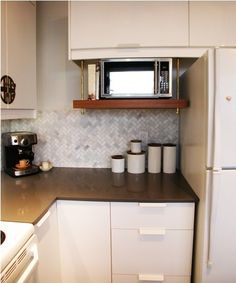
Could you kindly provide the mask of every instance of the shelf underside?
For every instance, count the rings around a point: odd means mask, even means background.
[[[73,103],[73,107],[74,109],[78,108],[83,109],[159,109],[157,108],[164,109],[187,108],[189,105],[189,101],[181,99],[129,99],[111,100],[107,100],[103,99],[105,100],[74,100]]]

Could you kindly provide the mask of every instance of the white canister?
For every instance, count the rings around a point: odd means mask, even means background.
[[[144,173],[145,171],[145,153],[146,152],[142,151],[139,153],[134,153],[130,151],[128,151],[127,154],[127,169],[128,173],[139,174]]]
[[[175,173],[176,171],[176,145],[174,144],[164,144],[163,147],[163,172],[166,173]]]
[[[130,149],[132,153],[141,153],[142,149],[141,151],[141,140],[131,140],[130,143]]]
[[[151,173],[160,173],[161,171],[161,144],[159,143],[152,143],[148,144],[148,172]]]
[[[112,156],[111,157],[111,161],[112,165],[111,163],[112,171],[114,173],[123,173],[125,169],[125,159],[123,155],[114,155]]]

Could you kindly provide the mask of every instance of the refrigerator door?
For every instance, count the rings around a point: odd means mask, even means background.
[[[210,49],[197,60],[194,63],[180,78],[180,84],[182,96],[190,101],[190,107],[186,109],[181,110],[180,115],[180,141],[181,163],[181,171],[195,192],[201,197],[203,185],[203,176],[205,173],[206,168],[211,170],[213,167],[214,150],[213,152],[214,137],[213,133],[214,119],[214,49]]]
[[[210,183],[212,186],[208,188],[208,206],[207,210],[208,212],[208,223],[207,227],[208,233],[205,234],[206,245],[205,258],[204,262],[205,264],[205,269],[203,281],[205,283],[220,283],[224,282],[231,283],[236,283],[236,270],[235,266],[236,258],[236,223],[235,219],[236,211],[236,192],[235,188],[236,184],[236,170],[222,170],[220,171],[212,172],[211,177],[211,181]]]
[[[236,48],[220,48],[215,50],[215,105],[214,128],[215,134],[214,143],[214,147],[213,168],[217,170],[221,168],[236,168]]]

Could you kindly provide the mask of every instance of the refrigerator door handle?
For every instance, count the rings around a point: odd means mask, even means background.
[[[213,264],[213,251],[214,241],[215,227],[217,215],[217,211],[219,195],[220,185],[221,180],[220,177],[221,172],[219,171],[213,171],[212,177],[213,176],[211,184],[212,184],[211,190],[209,190],[209,212],[208,231],[208,244],[207,263],[208,267],[211,267]]]

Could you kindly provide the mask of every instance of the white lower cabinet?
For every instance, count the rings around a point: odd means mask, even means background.
[[[68,201],[57,201],[58,213],[59,237],[60,247],[62,283],[111,283],[111,274],[110,223],[110,204],[106,202]]]
[[[112,273],[113,283],[154,282],[183,283],[190,283],[191,279],[191,272],[193,239],[194,209],[194,203],[157,203],[149,204],[127,203],[111,203],[111,210],[112,246]]]
[[[58,234],[57,215],[57,210],[56,203],[54,203],[43,217],[39,221],[35,226],[35,232],[38,239],[39,262],[36,273],[37,280],[33,283],[61,283],[60,266],[60,262]]]
[[[193,241],[194,213],[195,207],[194,203],[146,203],[79,201],[57,201],[58,230],[60,259],[59,267],[61,274],[61,282],[58,278],[47,281],[49,277],[39,282],[86,283],[140,283],[154,282],[177,283],[191,283],[191,272]],[[49,267],[45,267],[45,273],[51,276],[50,265],[53,258],[48,256]],[[55,235],[55,241],[51,239],[49,245],[55,245],[58,239]],[[50,246],[47,251],[52,254]]]

